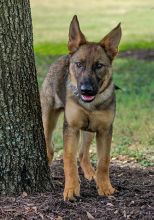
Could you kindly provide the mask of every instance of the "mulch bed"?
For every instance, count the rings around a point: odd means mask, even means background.
[[[81,181],[81,196],[74,202],[68,201],[64,203],[62,193],[63,193],[64,179],[63,164],[62,160],[55,160],[51,168],[55,188],[54,192],[34,195],[28,195],[25,193],[18,197],[4,197],[0,199],[0,219],[9,220],[11,219],[16,220],[26,220],[43,219],[47,220],[52,219],[62,220],[77,219],[104,219],[109,220],[114,219],[118,220],[125,219],[145,219],[154,220],[154,168],[144,168],[131,161],[120,161],[116,159],[111,162],[110,174],[113,185],[120,191],[109,197],[102,197],[97,194],[96,185],[94,181],[90,182],[84,178],[81,168],[79,166],[79,170]]]

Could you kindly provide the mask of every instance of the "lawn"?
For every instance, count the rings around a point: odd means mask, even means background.
[[[101,1],[97,0],[87,1],[76,0],[78,1],[46,0],[42,1],[38,0],[31,0],[34,34],[34,44],[39,85],[40,87],[50,65],[56,58],[62,54],[67,53],[68,27],[71,19],[74,14],[78,15],[81,22],[81,27],[88,39],[97,41],[113,28],[120,21],[122,22],[123,36],[120,48],[121,52],[128,49],[142,49],[154,48],[154,34],[153,30],[154,18],[154,5],[153,0],[130,0],[129,2],[120,0],[115,1],[111,0],[107,0]],[[117,91],[117,113],[114,125],[113,146],[112,154],[114,158],[120,155],[126,155],[137,159],[142,165],[152,165],[154,158],[154,135],[154,83],[153,79],[154,67],[154,61],[149,62],[141,60],[121,58],[117,58],[114,63],[114,81],[122,90]],[[55,149],[59,156],[62,152],[62,117],[61,117],[54,135]],[[95,141],[92,146],[92,155],[94,160],[93,152],[95,152]]]

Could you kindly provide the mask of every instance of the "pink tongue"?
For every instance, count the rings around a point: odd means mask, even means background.
[[[82,95],[82,99],[86,101],[90,101],[94,99],[95,96],[86,96]]]

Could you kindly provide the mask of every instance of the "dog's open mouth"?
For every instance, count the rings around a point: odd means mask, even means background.
[[[83,95],[81,95],[81,99],[86,102],[90,102],[94,100],[95,96]]]

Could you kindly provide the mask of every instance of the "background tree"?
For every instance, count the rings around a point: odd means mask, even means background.
[[[0,153],[0,194],[16,194],[25,191],[29,193],[51,190],[52,187],[50,174],[47,162],[41,115],[39,96],[37,81],[33,48],[32,27],[30,5],[29,0],[0,0]]]

